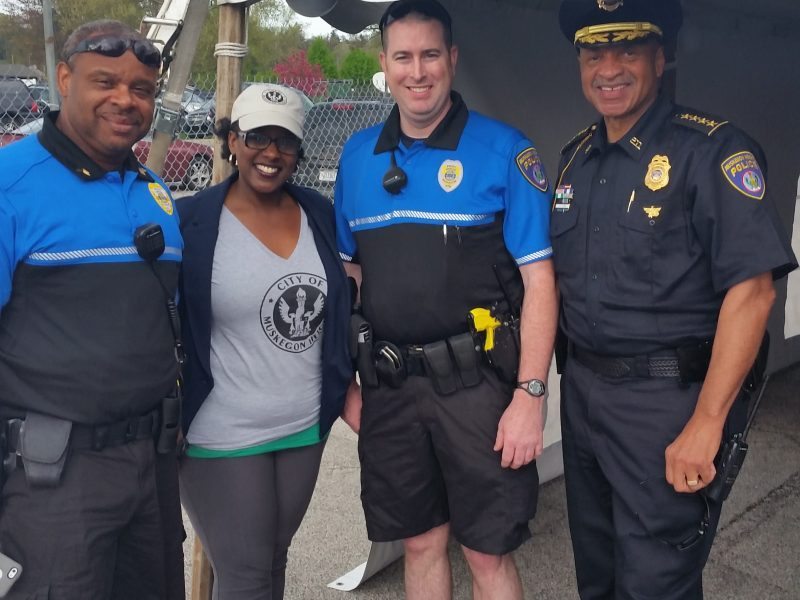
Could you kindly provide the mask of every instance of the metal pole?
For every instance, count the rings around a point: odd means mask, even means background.
[[[209,12],[209,0],[190,0],[187,9],[182,31],[175,49],[175,58],[172,62],[160,111],[156,118],[152,144],[148,155],[147,166],[162,176],[168,148],[173,139],[181,106],[182,95],[188,81],[191,67],[203,25]]]
[[[60,105],[60,98],[58,94],[56,83],[55,66],[54,30],[53,25],[53,0],[43,0],[43,22],[44,32],[46,69],[51,109],[57,109]]]

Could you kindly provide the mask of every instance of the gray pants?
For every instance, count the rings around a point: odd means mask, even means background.
[[[316,481],[324,446],[324,442],[315,445],[246,457],[209,459],[182,458],[180,469],[180,489],[182,502],[211,562],[214,573],[213,600],[279,600],[283,598],[288,548],[307,510]]]

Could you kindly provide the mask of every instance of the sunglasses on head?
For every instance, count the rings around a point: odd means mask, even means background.
[[[161,68],[161,53],[151,41],[144,39],[133,39],[129,37],[109,36],[100,38],[86,39],[78,43],[70,54],[66,56],[66,60],[79,53],[94,53],[109,57],[121,57],[129,48],[141,63],[148,67],[157,69]]]
[[[237,132],[238,137],[244,141],[245,146],[251,149],[258,150],[264,150],[274,143],[279,152],[289,155],[298,155],[302,141],[294,135],[286,134],[275,137],[272,137],[257,131],[249,131],[247,132]]]
[[[406,1],[398,1],[389,6],[379,22],[379,31],[383,37],[385,28],[395,21],[403,18],[413,12],[421,14],[434,19],[440,22],[444,28],[446,33],[451,35],[452,25],[451,18],[447,11],[437,2],[433,2],[430,0],[410,0]]]

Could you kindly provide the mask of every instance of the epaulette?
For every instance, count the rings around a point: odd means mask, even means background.
[[[583,141],[587,138],[593,134],[598,125],[593,124],[588,127],[582,130],[577,134],[561,149],[560,154],[563,155],[571,149],[578,143]]]
[[[678,124],[702,133],[710,137],[722,127],[728,123],[728,121],[716,116],[711,115],[683,107],[678,106],[671,122]]]

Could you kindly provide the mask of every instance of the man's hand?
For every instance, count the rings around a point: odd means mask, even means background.
[[[665,476],[668,483],[672,485],[676,492],[683,493],[691,493],[696,492],[709,485],[714,478],[716,471],[713,461],[720,446],[724,421],[706,416],[696,412],[686,425],[681,433],[669,447],[665,450],[666,470]]]
[[[516,389],[512,400],[499,421],[496,442],[494,446],[494,451],[502,451],[501,460],[501,467],[517,469],[529,463],[543,453],[543,430],[544,424],[543,407],[546,397],[536,398],[531,396],[522,390]]]
[[[341,417],[350,428],[358,435],[360,428],[362,404],[361,389],[354,379],[350,384],[346,393],[345,403]]]

